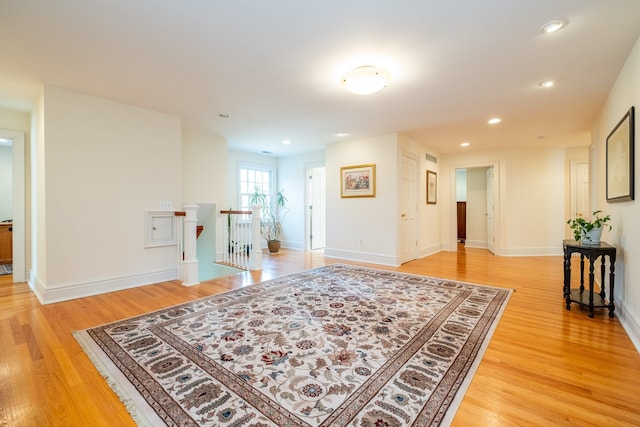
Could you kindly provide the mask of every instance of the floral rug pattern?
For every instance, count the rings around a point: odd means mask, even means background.
[[[76,333],[78,340],[126,404],[139,424],[194,425],[217,426],[439,426],[469,371],[496,323],[510,295],[509,290],[354,266],[331,265],[202,299]],[[119,383],[125,378],[129,383],[123,389]]]

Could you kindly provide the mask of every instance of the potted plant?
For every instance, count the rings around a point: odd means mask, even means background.
[[[608,223],[611,219],[610,215],[600,216],[602,213],[601,209],[593,212],[591,221],[581,217],[568,220],[567,223],[573,231],[575,240],[587,244],[596,244],[600,243],[600,238],[604,227],[608,227],[609,231],[613,227]]]
[[[251,205],[258,205],[262,208],[260,229],[261,234],[267,243],[270,253],[275,253],[279,252],[281,243],[279,239],[282,232],[282,222],[288,211],[286,207],[287,199],[283,189],[278,192],[275,197],[275,204],[276,210],[272,209],[267,196],[260,188],[256,186],[254,192],[251,196],[249,201]],[[278,213],[281,216],[278,218]]]

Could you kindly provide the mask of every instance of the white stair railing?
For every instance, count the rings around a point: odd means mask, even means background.
[[[223,228],[223,256],[222,263],[238,268],[248,270],[258,270],[262,268],[262,253],[260,247],[260,207],[253,207],[252,211],[226,210],[220,212],[223,216],[225,222]]]

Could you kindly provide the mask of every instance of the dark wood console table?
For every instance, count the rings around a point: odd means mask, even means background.
[[[594,318],[594,308],[600,308],[605,307],[609,309],[609,317],[614,317],[614,293],[616,248],[604,242],[597,244],[585,244],[572,240],[563,240],[564,264],[564,295],[566,302],[566,309],[570,311],[570,305],[572,301],[588,308],[590,318]],[[580,287],[571,289],[571,255],[574,253],[580,253]],[[597,296],[596,301],[594,301],[594,262],[601,257],[601,289]],[[609,301],[607,302],[604,288],[605,278],[605,256],[609,256]],[[584,271],[585,257],[589,262],[589,287],[588,292],[585,292],[584,281]]]

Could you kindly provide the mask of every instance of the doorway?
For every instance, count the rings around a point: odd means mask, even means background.
[[[305,246],[310,250],[316,250],[323,249],[326,245],[326,183],[326,169],[324,165],[310,165],[306,167],[307,186],[306,190],[307,198],[305,221],[307,239]]]
[[[11,176],[7,177],[7,187],[0,191],[7,191],[13,193],[9,197],[11,208],[9,213],[4,215],[11,218],[0,218],[0,221],[11,220],[11,231],[13,283],[26,282],[26,190],[25,183],[26,179],[25,174],[25,136],[23,132],[0,129],[0,140],[6,145],[11,147],[11,152],[10,159],[12,166],[12,171]]]
[[[465,210],[464,221],[464,247],[484,248],[495,254],[499,252],[499,205],[500,201],[499,197],[498,162],[493,163],[452,167],[450,176],[453,182],[451,197],[452,202],[451,217],[450,246],[453,251],[457,250],[457,244],[460,240],[460,225],[458,221],[461,202],[463,202]]]

